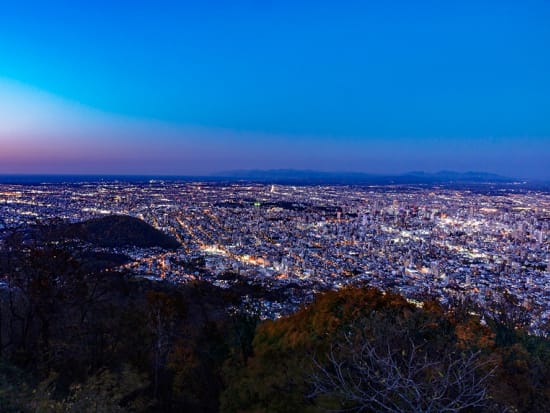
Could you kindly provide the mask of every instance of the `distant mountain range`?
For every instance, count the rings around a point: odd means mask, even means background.
[[[550,190],[550,182],[537,180],[528,180],[513,178],[485,172],[468,172],[442,171],[434,173],[419,171],[393,175],[387,174],[373,174],[358,172],[331,172],[311,170],[283,169],[273,169],[269,170],[234,170],[199,176],[199,175],[188,176],[170,175],[166,176],[140,175],[0,175],[0,183],[15,184],[39,184],[46,183],[57,184],[61,183],[74,184],[96,182],[122,182],[149,183],[157,181],[175,182],[173,181],[190,182],[200,181],[207,182],[220,182],[245,181],[262,183],[299,185],[316,184],[349,185],[412,185],[416,184],[455,185],[459,186],[496,184],[501,185],[514,185],[515,188],[518,182],[534,188]]]
[[[416,171],[399,175],[380,175],[356,172],[326,172],[310,170],[277,169],[273,170],[239,170],[223,172],[215,175],[221,178],[276,183],[298,183],[310,184],[315,183],[338,184],[376,184],[380,185],[389,184],[427,184],[450,183],[513,183],[519,180],[491,173],[479,172],[467,172],[463,173],[451,171],[442,171],[435,173],[429,173],[421,171]]]

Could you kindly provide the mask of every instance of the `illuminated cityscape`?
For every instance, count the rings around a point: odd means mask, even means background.
[[[182,246],[175,251],[133,248],[122,250],[133,259],[123,267],[135,275],[172,283],[184,283],[200,279],[226,289],[236,282],[243,282],[277,294],[272,299],[269,295],[243,296],[243,302],[250,304],[266,318],[275,318],[293,311],[302,304],[310,301],[316,292],[351,285],[369,285],[398,292],[411,299],[434,296],[443,301],[468,297],[481,305],[504,291],[512,294],[542,322],[550,317],[550,194],[531,190],[473,190],[438,187],[403,186],[296,186],[247,183],[185,182],[152,180],[144,183],[118,182],[0,186],[0,226],[5,234],[14,228],[58,218],[74,222],[104,215],[130,215],[141,219],[177,239]]]

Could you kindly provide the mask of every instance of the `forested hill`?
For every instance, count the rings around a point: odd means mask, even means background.
[[[177,249],[180,245],[177,240],[167,235],[141,220],[134,217],[122,215],[111,215],[103,217],[91,219],[80,223],[61,223],[47,226],[40,229],[40,236],[49,240],[72,239],[78,239],[99,247],[116,248],[133,246],[143,248],[159,247],[170,250]]]
[[[131,217],[111,216],[75,224],[58,223],[44,226],[44,242],[31,243],[24,232],[0,246],[0,412],[152,413],[157,412],[226,413],[359,412],[484,412],[550,412],[550,328],[544,326],[539,337],[526,333],[531,322],[529,310],[506,295],[482,308],[464,299],[444,306],[426,296],[424,303],[408,301],[400,295],[371,288],[350,288],[318,294],[314,302],[292,315],[271,321],[262,321],[255,310],[244,301],[255,293],[246,282],[243,288],[222,289],[204,281],[176,284],[147,280],[112,268],[120,256],[89,255],[94,249],[74,248],[73,242],[56,242],[56,233],[69,240],[78,239],[97,245],[122,246],[130,245],[175,247],[178,243],[142,221]]]

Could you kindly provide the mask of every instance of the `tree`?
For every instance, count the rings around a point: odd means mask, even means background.
[[[149,384],[145,376],[129,366],[125,366],[119,371],[112,371],[104,369],[89,377],[84,384],[72,384],[70,394],[62,403],[62,411],[70,413],[93,413],[97,412],[112,413],[134,412],[145,411],[150,404],[139,395]]]
[[[176,334],[176,323],[182,312],[182,305],[172,296],[162,292],[150,291],[147,293],[148,313],[148,319],[149,327],[153,337],[152,347],[153,389],[154,398],[158,397],[160,374],[165,366],[167,356]]]
[[[352,334],[346,334],[343,341],[332,347],[325,362],[314,361],[317,367],[312,377],[313,397],[334,396],[340,403],[340,408],[331,409],[337,411],[407,413],[445,412],[450,413],[467,411],[485,406],[488,400],[487,382],[494,372],[494,368],[487,370],[488,361],[482,361],[478,352],[457,353],[451,350],[442,353],[431,353],[426,351],[423,345],[414,343],[413,338],[396,343],[391,336],[383,336],[371,341],[363,336],[356,337]]]
[[[221,404],[223,412],[283,412],[294,411],[309,412],[332,411],[373,412],[455,412],[480,411],[490,397],[495,363],[489,355],[491,350],[491,331],[472,319],[473,326],[459,324],[467,333],[457,334],[457,325],[436,302],[428,302],[421,308],[406,301],[402,296],[369,288],[351,288],[319,295],[313,304],[288,317],[262,323],[258,326],[253,343],[253,353],[243,362],[226,363],[225,375],[227,388],[222,395]]]

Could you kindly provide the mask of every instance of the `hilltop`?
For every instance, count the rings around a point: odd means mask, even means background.
[[[173,249],[177,249],[180,245],[177,240],[137,218],[123,215],[111,215],[99,218],[95,218],[85,221],[77,223],[63,223],[42,227],[40,231],[42,237],[48,240],[73,239],[78,239],[98,247],[115,248],[128,247],[132,247],[148,248],[157,247],[169,250]]]

